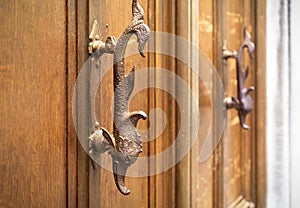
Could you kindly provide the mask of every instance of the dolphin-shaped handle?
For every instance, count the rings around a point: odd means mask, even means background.
[[[143,111],[129,112],[129,99],[134,87],[135,77],[135,66],[127,76],[125,73],[125,65],[124,61],[125,51],[129,40],[132,35],[137,35],[138,49],[142,57],[145,57],[144,52],[144,48],[149,38],[150,33],[150,29],[144,22],[144,10],[138,2],[137,0],[132,0],[132,21],[126,28],[120,38],[117,40],[113,37],[109,37],[105,43],[101,42],[94,32],[92,32],[90,37],[91,41],[89,48],[90,53],[94,53],[101,55],[104,53],[112,53],[114,56],[114,65],[113,69],[114,85],[114,119],[113,134],[111,134],[106,130],[97,124],[96,131],[89,137],[90,153],[96,152],[99,153],[107,152],[111,155],[113,162],[114,179],[117,187],[120,192],[125,195],[130,194],[130,190],[125,186],[125,178],[127,170],[137,159],[142,150],[142,144],[141,137],[136,128],[137,124],[140,119],[146,120],[147,116]]]
[[[247,67],[244,71],[242,62],[243,58],[243,53],[245,48],[248,48],[248,52],[250,56],[250,58],[253,58],[255,47],[254,43],[251,40],[251,36],[245,27],[244,31],[244,35],[245,39],[243,43],[239,49],[238,52],[234,51],[233,52],[226,49],[226,44],[224,45],[223,50],[223,59],[228,60],[226,59],[232,58],[236,60],[236,65],[238,86],[237,87],[238,95],[237,99],[236,97],[226,98],[226,108],[229,109],[233,108],[237,110],[239,115],[240,123],[241,127],[245,129],[250,129],[250,127],[249,126],[245,124],[246,116],[252,111],[253,107],[253,100],[251,96],[250,97],[250,92],[254,91],[256,89],[252,86],[248,88],[245,88],[245,82],[248,76],[249,72],[249,67]]]

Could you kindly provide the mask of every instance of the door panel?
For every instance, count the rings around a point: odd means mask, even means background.
[[[223,172],[224,176],[224,202],[225,206],[229,206],[241,196],[250,202],[255,202],[255,180],[252,179],[255,174],[255,166],[256,162],[254,153],[255,139],[254,135],[255,129],[255,124],[254,120],[255,110],[248,116],[246,121],[251,127],[250,131],[243,130],[240,126],[236,110],[229,110],[227,114],[227,128],[224,135],[223,142],[223,157],[226,158],[223,163],[224,167]],[[254,1],[227,1],[223,3],[223,13],[224,17],[222,22],[223,32],[223,39],[227,41],[227,47],[230,47],[230,50],[238,50],[244,40],[243,30],[246,27],[253,36],[255,33],[255,20],[254,16],[255,6]],[[235,60],[229,60],[223,65],[223,69],[225,77],[225,91],[227,92],[227,96],[237,96],[237,88],[236,65]],[[245,85],[249,87],[255,84],[254,76],[255,70],[253,66],[254,61],[250,60],[246,51],[245,51],[243,59],[244,64],[243,65],[244,69],[249,64],[250,73]]]
[[[76,80],[89,56],[88,52],[89,36],[94,20],[98,20],[103,41],[108,36],[119,37],[131,19],[131,1],[88,0],[44,1],[1,1],[0,6],[1,43],[0,82],[1,102],[0,115],[0,178],[0,206],[7,207],[29,206],[46,207],[214,207],[235,207],[250,202],[259,207],[265,207],[265,59],[265,1],[215,0],[202,1],[196,0],[153,0],[139,0],[145,11],[145,21],[150,27],[151,31],[161,31],[181,36],[199,46],[202,52],[215,66],[224,84],[225,96],[237,96],[235,61],[229,60],[225,63],[222,59],[222,48],[226,39],[228,49],[237,51],[243,40],[243,28],[247,27],[251,34],[256,45],[255,59],[251,60],[245,55],[244,62],[250,66],[250,74],[246,86],[254,85],[257,89],[253,94],[255,109],[247,119],[247,123],[252,127],[250,131],[241,130],[236,110],[227,111],[227,121],[224,133],[216,149],[206,161],[200,163],[198,158],[208,132],[207,125],[201,125],[197,139],[191,150],[178,164],[167,171],[156,175],[141,178],[127,177],[126,183],[132,193],[128,196],[121,195],[115,186],[112,173],[94,164],[82,147],[76,136],[87,139],[97,119],[101,126],[112,132],[113,128],[113,79],[111,70],[104,76],[95,97],[91,80],[96,79],[94,71],[98,70],[102,74],[101,66],[109,61],[108,55],[96,68],[95,60],[89,61],[90,67],[80,85],[82,96],[76,97],[74,106],[72,100]],[[164,79],[159,71],[151,68],[162,68],[181,77],[199,99],[200,120],[204,123],[213,120],[212,130],[214,131],[212,145],[218,143],[217,132],[220,127],[215,112],[210,113],[213,105],[204,82],[200,79],[183,63],[175,58],[157,53],[146,53],[146,58],[135,55],[125,59],[127,74],[134,64],[137,71],[147,68],[147,84],[153,82],[157,85],[170,86],[179,96],[183,96],[177,84],[172,78]],[[144,142],[142,158],[160,153],[174,143],[181,126],[181,110],[175,98],[165,91],[155,88],[148,88],[135,95],[130,104],[130,111],[142,110],[148,114],[159,107],[166,114],[167,124],[161,135],[154,139],[152,134],[147,134],[151,142]],[[163,122],[159,117],[159,112],[154,112],[152,120],[141,121],[137,128],[144,131],[153,126],[156,133]],[[185,104],[189,109],[186,113],[190,116],[189,128],[183,130],[187,142],[191,142],[191,132],[195,126],[192,121],[191,98],[187,98]],[[162,163],[172,161],[180,149],[178,145],[176,151],[164,158],[164,162],[157,159],[148,162],[147,169],[158,169]],[[168,47],[175,49],[177,55],[189,54],[190,62],[194,62],[191,48],[184,52],[173,40]],[[215,97],[223,99],[222,92],[213,92]],[[154,49],[160,47],[155,40],[159,37],[153,36]],[[215,86],[215,77],[210,77],[209,85]],[[72,110],[77,113],[75,118],[72,117]]]
[[[99,175],[95,175],[97,180],[100,175],[98,197],[100,201],[96,201],[96,199],[90,199],[96,205],[100,205],[104,207],[117,207],[121,205],[125,207],[133,207],[137,206],[142,207],[147,207],[148,203],[148,177],[142,178],[126,177],[126,183],[131,192],[130,197],[121,195],[114,184],[113,174],[109,171],[99,167],[94,170],[89,169],[92,174],[96,171],[99,171]],[[89,25],[91,30],[94,20],[98,20],[101,33],[104,39],[108,36],[113,36],[117,38],[121,35],[130,22],[132,17],[131,8],[131,3],[125,4],[124,1],[119,0],[112,2],[108,0],[106,1],[97,1],[93,0],[89,2],[90,6]],[[100,84],[100,89],[96,97],[97,101],[95,104],[97,117],[99,118],[100,125],[105,128],[110,132],[113,132],[113,110],[111,106],[113,106],[113,81],[112,71],[111,69]],[[130,111],[144,110],[148,115],[148,92],[144,90],[136,96],[133,99],[130,104]],[[134,65],[137,71],[146,68],[148,63],[147,59],[143,59],[140,55],[135,55],[125,59],[125,65],[126,73],[128,74]],[[145,18],[148,14],[148,1],[139,1],[145,11]],[[140,121],[138,125],[138,129],[147,129],[148,124],[147,121]],[[142,146],[144,150],[140,156],[145,157],[148,153],[146,144]],[[96,179],[90,177],[90,184]],[[108,13],[111,15],[106,15]]]
[[[0,22],[1,26],[0,35],[1,39],[0,74],[1,92],[0,101],[1,105],[0,112],[0,176],[1,180],[0,187],[0,207],[22,207],[32,205],[39,207],[61,207],[66,206],[66,129],[66,78],[66,55],[65,20],[65,3],[59,0],[55,1],[0,1],[1,13]]]

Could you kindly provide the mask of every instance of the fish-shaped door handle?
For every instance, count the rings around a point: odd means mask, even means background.
[[[251,36],[245,27],[244,32],[244,37],[245,39],[238,51],[239,52],[227,50],[226,45],[223,48],[223,59],[228,60],[226,59],[232,58],[236,60],[237,85],[238,96],[234,97],[226,98],[226,108],[231,109],[233,108],[237,110],[242,128],[247,129],[251,128],[245,124],[246,117],[253,109],[253,100],[251,96],[250,97],[250,92],[254,91],[255,88],[252,86],[248,88],[245,88],[245,82],[249,74],[249,68],[247,65],[246,69],[243,69],[243,53],[245,48],[248,48],[248,53],[249,51],[250,58],[253,58],[255,48],[255,44],[251,40]]]
[[[97,122],[96,129],[89,138],[90,149],[90,153],[96,152],[99,153],[108,152],[111,156],[115,183],[118,189],[122,194],[126,195],[130,194],[130,190],[125,186],[125,178],[127,170],[131,165],[135,163],[139,155],[142,151],[142,144],[141,137],[136,128],[137,124],[140,119],[146,120],[147,116],[143,111],[129,112],[129,99],[134,87],[135,79],[135,66],[127,76],[125,73],[125,52],[128,42],[132,35],[137,35],[138,49],[142,57],[145,57],[144,52],[144,48],[149,38],[150,33],[150,29],[144,22],[144,10],[138,2],[137,0],[132,0],[132,21],[126,28],[121,36],[118,40],[113,37],[108,37],[105,43],[101,41],[99,35],[96,34],[96,25],[94,25],[93,30],[90,36],[91,42],[89,46],[89,52],[100,55],[104,53],[112,53],[114,56],[113,77],[114,87],[114,116],[113,135],[103,128],[101,128]]]

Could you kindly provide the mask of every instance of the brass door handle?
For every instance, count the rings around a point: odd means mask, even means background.
[[[125,65],[124,60],[125,50],[129,40],[132,35],[136,35],[139,44],[138,48],[142,57],[145,57],[143,50],[150,34],[150,29],[144,22],[144,10],[138,2],[137,0],[132,0],[132,14],[133,18],[131,22],[124,31],[120,38],[117,40],[113,37],[108,37],[105,43],[100,40],[100,35],[98,29],[97,22],[95,21],[90,37],[89,53],[100,57],[104,53],[112,53],[114,57],[113,73],[114,79],[114,118],[113,135],[103,128],[100,128],[99,123],[96,123],[96,131],[91,134],[89,138],[90,154],[107,152],[112,156],[114,179],[117,187],[120,192],[125,195],[130,194],[130,190],[125,186],[125,177],[127,170],[137,159],[142,150],[142,144],[141,137],[136,128],[137,124],[140,119],[146,119],[147,115],[141,111],[133,112],[129,113],[129,105],[128,101],[134,87],[135,75],[135,66],[127,76],[125,73]]]
[[[238,95],[237,97],[230,97],[225,99],[227,109],[231,109],[233,108],[237,110],[239,115],[240,125],[245,129],[250,129],[250,127],[245,124],[246,116],[252,111],[253,107],[253,100],[251,96],[250,97],[250,92],[254,91],[255,88],[252,86],[248,88],[245,88],[245,82],[249,74],[249,66],[246,67],[246,69],[243,69],[243,53],[245,48],[248,48],[248,52],[251,58],[253,58],[255,48],[255,44],[251,40],[251,36],[245,27],[244,32],[244,37],[245,39],[238,51],[238,52],[234,51],[230,51],[226,49],[226,44],[224,45],[223,50],[223,59],[226,60],[232,58],[236,60],[237,85],[237,89]]]

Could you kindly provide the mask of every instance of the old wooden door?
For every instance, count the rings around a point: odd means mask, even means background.
[[[250,60],[245,57],[245,62],[250,64],[250,76],[247,86],[253,85],[257,88],[253,95],[255,102],[255,110],[247,120],[252,130],[246,131],[240,128],[236,111],[232,110],[228,112],[224,133],[219,143],[217,133],[211,137],[212,145],[218,144],[216,149],[206,161],[199,162],[198,157],[207,133],[206,125],[201,125],[197,139],[192,148],[178,164],[159,174],[140,177],[128,177],[126,182],[131,191],[129,196],[122,196],[115,187],[112,173],[102,168],[95,167],[77,139],[72,114],[72,98],[77,76],[89,57],[88,52],[89,36],[94,20],[98,20],[103,39],[110,35],[118,37],[131,20],[131,0],[67,0],[21,1],[1,0],[0,5],[0,105],[0,207],[205,207],[265,207],[265,165],[264,161],[265,121],[265,96],[264,91],[265,75],[265,1],[253,0],[191,0],[139,1],[145,11],[145,21],[150,27],[151,31],[159,31],[178,35],[195,44],[215,67],[224,84],[225,96],[236,96],[236,78],[234,61],[223,62],[222,57],[222,48],[226,39],[228,49],[237,50],[244,39],[243,28],[247,27],[251,34],[256,45],[255,59]],[[147,69],[148,82],[160,86],[168,86],[174,89],[177,96],[184,96],[178,87],[178,83],[171,78],[162,77],[158,71],[148,67],[162,68],[178,75],[197,96],[201,122],[205,122],[206,118],[214,120],[211,127],[214,132],[219,132],[217,118],[207,113],[207,109],[212,110],[212,105],[206,85],[210,83],[213,95],[223,98],[223,94],[214,90],[214,77],[207,83],[194,75],[187,65],[174,57],[153,52],[146,54],[148,58],[144,59],[137,55],[131,56],[125,60],[128,71],[134,64],[137,70]],[[146,89],[140,92],[131,100],[130,110],[143,110],[149,115],[152,109],[160,108],[165,114],[166,122],[157,112],[152,115],[153,123],[146,121],[140,122],[138,128],[144,131],[151,126],[156,131],[166,124],[160,135],[144,143],[142,157],[156,156],[174,143],[181,126],[181,110],[176,98],[165,91],[150,86]],[[112,102],[113,92],[112,73],[107,73],[101,82],[94,107],[99,123],[112,133]],[[193,127],[193,111],[184,112],[191,119],[184,133],[188,143]],[[184,54],[192,55],[192,51],[185,51],[170,40],[170,48],[175,50],[177,55]],[[87,92],[86,98],[77,102],[90,103],[89,84],[81,87]],[[162,162],[157,159],[148,163],[148,168],[159,168]],[[90,106],[84,112],[80,112],[81,119],[89,120]],[[91,129],[84,129],[77,133],[87,137]],[[154,49],[160,48],[159,42],[153,36]],[[163,159],[171,162],[176,152]],[[188,108],[191,104],[191,96],[185,102]]]

